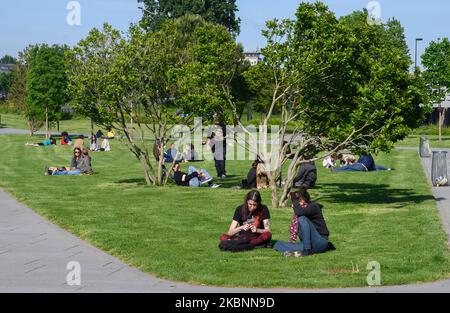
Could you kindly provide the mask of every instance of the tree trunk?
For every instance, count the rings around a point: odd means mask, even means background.
[[[152,178],[150,174],[150,170],[147,165],[145,159],[145,158],[142,154],[139,156],[139,160],[144,171],[145,177],[146,182],[148,186],[155,185],[155,183]]]
[[[279,200],[278,206],[281,207],[285,207],[287,203],[288,199],[288,194],[289,188],[286,183],[282,190],[282,194]]]
[[[60,122],[58,119],[57,124],[57,131],[59,134],[60,130]]]
[[[46,105],[45,115],[46,121],[45,120],[46,128],[46,139],[50,138],[49,137],[48,134],[49,130],[48,117],[48,105]]]
[[[439,108],[439,124],[438,122],[439,130],[439,141],[443,140],[442,139],[442,132],[443,116],[444,110],[443,108]]]
[[[272,187],[272,182],[269,184],[271,184],[272,198],[272,206],[273,208],[277,208],[279,207],[278,204],[278,200],[277,193],[276,182],[275,184],[275,188]]]

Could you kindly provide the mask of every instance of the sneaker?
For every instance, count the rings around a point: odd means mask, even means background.
[[[306,257],[312,255],[313,253],[311,249],[305,249],[304,251],[303,249],[303,253],[302,251],[300,256],[302,257]]]
[[[282,254],[286,257],[301,257],[302,255],[303,254],[299,251],[291,252],[292,251],[287,251]]]
[[[225,179],[226,177],[226,175],[224,174],[220,176],[220,179]]]
[[[327,251],[332,250],[336,250],[336,247],[332,244],[334,243],[328,242],[328,244],[326,250]]]
[[[220,187],[220,185],[218,184],[213,184],[209,187],[214,189]]]
[[[205,178],[200,180],[200,181],[202,185],[211,181],[212,181],[212,177],[207,177]]]

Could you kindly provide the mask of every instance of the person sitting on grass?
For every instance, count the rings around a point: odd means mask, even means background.
[[[107,139],[114,139],[115,137],[115,130],[111,128],[110,127],[107,131],[107,136],[106,134]]]
[[[109,139],[105,137],[103,137],[103,138],[100,149],[97,151],[111,151],[110,142],[109,144]]]
[[[25,143],[25,146],[47,146],[56,145],[56,141],[51,135],[50,137],[46,139],[41,143]]]
[[[270,243],[272,236],[270,229],[270,213],[268,207],[262,203],[262,198],[258,190],[253,190],[248,192],[244,200],[244,203],[236,208],[231,224],[227,233],[220,236],[221,243],[229,240],[233,240],[233,237],[248,237],[250,245],[259,246],[263,246]]]
[[[169,145],[171,146],[170,147],[164,154],[164,162],[167,163],[173,163],[176,157],[180,157],[175,161],[178,162],[183,162],[183,156],[181,156],[178,152],[177,148],[176,148],[174,143],[173,143]]]
[[[87,148],[83,148],[82,151],[82,157],[80,161],[78,162],[77,167],[80,171],[82,175],[83,174],[89,175],[93,174],[92,165],[92,160],[90,156],[89,155],[89,151]]]
[[[89,138],[90,143],[89,147],[90,145],[90,150],[93,151],[97,151],[98,149],[98,141],[96,135],[92,132]]]
[[[73,175],[88,174],[92,174],[93,172],[91,165],[91,159],[88,153],[88,149],[81,150],[80,148],[74,148],[71,164],[69,168],[65,167],[46,167],[45,171],[45,175]]]
[[[182,158],[183,158],[185,162],[192,162],[199,161],[199,157],[197,153],[194,148],[194,146],[191,142],[190,144],[186,144],[184,149]]]
[[[102,129],[98,129],[97,133],[95,134],[96,138],[102,138],[104,135],[102,131],[100,130]]]
[[[61,145],[72,145],[72,140],[67,131],[63,131],[61,134]]]
[[[345,171],[358,171],[365,172],[374,171],[391,170],[391,168],[387,168],[383,166],[377,166],[371,154],[364,154],[362,155],[361,155],[357,162],[352,164],[332,169],[332,170],[336,172]]]
[[[340,162],[340,166],[350,165],[356,162],[356,157],[347,150],[343,150],[337,154],[337,160],[341,161]]]
[[[210,174],[204,169],[198,170],[193,166],[189,166],[188,173],[182,172],[180,164],[177,162],[173,165],[174,179],[175,183],[179,186],[183,186],[200,187],[204,184],[208,184],[208,186],[212,188],[216,188],[220,186],[212,182],[212,178]]]
[[[298,173],[296,177],[294,178],[292,187],[297,188],[302,188],[309,189],[315,186],[317,179],[317,170],[314,162],[308,162],[302,164]],[[310,158],[302,155],[301,160],[310,160]]]
[[[259,163],[258,159],[257,161],[256,159],[252,164],[250,169],[247,175],[247,178],[242,180],[241,179],[241,183],[240,187],[244,189],[253,189],[257,187],[257,167]]]
[[[77,139],[76,138],[73,144],[74,148],[80,148],[82,150],[84,147],[84,135],[79,135]]]
[[[323,166],[328,169],[330,169],[336,166],[336,162],[338,158],[338,155],[335,153],[334,153],[324,158],[323,162]]]
[[[294,213],[291,221],[291,225],[289,229],[291,234],[290,242],[283,242],[279,241],[274,245],[275,250],[283,252],[285,256],[305,257],[317,253],[322,253],[331,250],[335,250],[334,246],[328,239],[330,233],[327,227],[322,211],[323,206],[317,203],[311,202],[309,193],[302,187],[298,192],[290,193]],[[297,243],[297,237],[302,241]]]

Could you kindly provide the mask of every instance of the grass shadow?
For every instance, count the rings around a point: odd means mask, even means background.
[[[396,207],[402,207],[406,205],[419,204],[429,200],[435,200],[432,195],[418,194],[413,189],[401,188],[393,188],[386,184],[349,183],[325,183],[320,185],[322,185],[324,192],[317,198],[328,202],[341,203],[351,203],[356,204],[360,203],[375,204],[396,204]]]
[[[113,182],[116,184],[135,184],[140,186],[144,186],[147,185],[146,182],[145,178],[129,178],[131,179],[126,179],[115,181]]]

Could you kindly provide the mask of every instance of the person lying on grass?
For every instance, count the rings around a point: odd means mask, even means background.
[[[279,241],[274,245],[275,250],[283,252],[285,256],[304,257],[309,256],[315,253],[321,253],[335,249],[334,245],[328,240],[329,235],[329,231],[322,213],[322,208],[323,206],[317,203],[311,202],[309,193],[303,188],[298,191],[299,192],[291,193],[290,195],[294,212],[289,230],[291,234],[290,242],[283,242]],[[296,242],[298,236],[301,242]]]
[[[41,143],[25,143],[25,146],[47,146],[56,145],[56,141],[51,135],[50,137],[46,139]]]
[[[79,148],[75,148],[73,151],[73,156],[71,164],[69,168],[65,167],[46,167],[44,175],[75,175],[86,174],[88,175],[93,174],[91,163],[91,158],[88,153],[90,151],[86,148],[82,150]]]
[[[200,187],[205,184],[212,188],[216,188],[220,186],[212,182],[212,178],[210,174],[204,169],[198,170],[193,166],[189,166],[188,173],[182,172],[180,164],[178,162],[173,165],[174,179],[175,183],[179,186],[183,186]]]
[[[272,237],[270,230],[270,213],[268,207],[262,203],[262,198],[258,190],[253,190],[248,192],[244,200],[244,203],[236,208],[231,224],[227,233],[220,236],[220,241],[222,242],[233,239],[233,237],[242,236],[250,237],[249,243],[255,246],[260,246],[269,244]]]
[[[357,162],[349,165],[343,166],[338,168],[334,168],[331,170],[336,172],[345,171],[359,171],[363,172],[376,171],[382,171],[386,170],[390,171],[391,169],[392,168],[387,168],[383,166],[377,166],[371,154],[365,154],[361,155]]]

